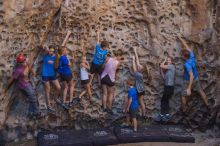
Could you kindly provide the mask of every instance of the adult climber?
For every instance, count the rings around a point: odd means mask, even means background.
[[[101,78],[101,83],[103,91],[103,95],[102,102],[103,110],[106,112],[110,112],[108,113],[113,114],[112,109],[112,105],[114,93],[115,92],[114,87],[116,79],[116,73],[119,66],[121,62],[124,58],[122,57],[123,53],[122,50],[117,50],[117,51],[113,57],[107,57],[103,72],[102,71]]]
[[[164,79],[164,87],[163,96],[161,100],[161,111],[157,118],[156,117],[156,121],[161,121],[166,122],[170,120],[171,116],[169,112],[169,100],[172,96],[174,92],[174,87],[175,69],[175,65],[174,67],[172,59],[171,57],[167,57],[160,65],[160,67],[162,70],[161,72]],[[164,73],[165,71],[165,75]]]
[[[187,106],[187,99],[191,94],[192,89],[198,92],[200,95],[205,105],[208,107],[208,99],[206,95],[201,87],[198,77],[198,74],[196,66],[196,61],[195,56],[192,50],[188,45],[185,40],[178,36],[179,41],[180,40],[184,47],[184,49],[182,49],[182,58],[184,61],[184,85],[183,83],[184,90],[182,90],[182,99],[181,97],[182,105],[182,111],[185,112],[186,112],[188,107]]]
[[[31,73],[33,77],[35,74],[28,63],[27,63],[25,55],[22,53],[20,53],[16,58],[16,63],[17,63],[11,78],[9,80],[6,86],[6,90],[5,88],[4,93],[5,95],[7,91],[11,84],[15,81],[16,81],[16,86],[27,96],[29,103],[29,114],[28,114],[30,118],[38,118],[42,116],[41,112],[39,111],[38,102],[35,90],[34,90],[32,85],[31,84],[28,75],[29,77],[29,73]]]

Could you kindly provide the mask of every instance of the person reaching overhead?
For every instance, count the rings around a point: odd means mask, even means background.
[[[40,112],[38,104],[38,99],[35,91],[29,79],[29,73],[31,73],[33,77],[35,74],[28,63],[27,63],[25,55],[22,53],[21,53],[17,55],[16,59],[16,63],[17,63],[11,78],[9,80],[4,91],[5,96],[8,89],[14,81],[16,81],[16,85],[28,99],[29,103],[29,111],[28,115],[30,118],[34,118],[34,119],[42,117],[44,115]]]
[[[175,69],[175,65],[174,67],[172,59],[171,57],[167,57],[161,64],[160,67],[162,70],[161,72],[164,79],[164,87],[163,96],[161,100],[161,108],[160,113],[156,119],[156,121],[161,121],[166,122],[170,120],[171,116],[171,114],[169,112],[169,100],[172,96],[174,92],[174,87]],[[165,75],[164,73],[165,71]]]
[[[93,57],[93,60],[91,65],[90,72],[92,74],[91,76],[90,83],[92,84],[93,79],[95,74],[97,74],[98,78],[99,85],[101,85],[100,79],[100,75],[101,75],[103,69],[103,65],[105,61],[106,57],[108,53],[109,47],[109,45],[107,41],[102,41],[100,44],[100,33],[101,32],[97,31],[97,43],[95,49],[95,53]]]
[[[208,99],[201,86],[198,78],[198,74],[196,66],[196,59],[194,54],[192,50],[188,45],[185,40],[178,36],[178,38],[182,44],[183,44],[184,48],[182,48],[182,58],[184,61],[184,74],[183,79],[184,77],[184,82],[183,87],[184,89],[182,93],[182,99],[181,97],[182,105],[182,111],[185,112],[186,112],[188,107],[187,106],[187,100],[191,94],[192,90],[193,90],[197,91],[200,95],[205,105],[208,107]]]
[[[55,112],[55,109],[51,106],[50,93],[50,83],[53,83],[55,87],[55,92],[54,90],[55,95],[55,99],[57,99],[59,95],[61,88],[58,80],[56,76],[55,65],[56,56],[54,52],[54,46],[50,45],[48,49],[46,51],[45,49],[46,53],[43,57],[42,72],[42,79],[45,86],[46,96],[47,103],[47,107],[50,113],[51,112]]]

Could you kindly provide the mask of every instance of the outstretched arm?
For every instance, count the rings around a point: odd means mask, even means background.
[[[96,37],[97,41],[97,44],[100,44],[100,32],[101,31],[97,30],[97,39]]]
[[[84,41],[82,39],[80,43],[80,44],[83,56],[84,55],[86,54],[86,53],[84,45]]]
[[[6,94],[8,90],[11,86],[14,81],[14,78],[12,76],[8,81],[6,85],[6,87],[4,91],[3,92],[4,96]]]
[[[178,37],[178,38],[184,46],[186,50],[190,52],[191,50],[191,48],[187,45],[186,41],[179,36]]]
[[[133,72],[136,72],[137,70],[137,68],[135,60],[135,56],[132,56],[132,64]]]
[[[35,73],[31,66],[28,64],[28,68],[30,72],[33,77],[35,76]]]
[[[137,66],[141,66],[140,61],[139,63],[139,58],[137,53],[137,49],[135,47],[134,50],[136,61]]]
[[[168,69],[168,65],[165,65],[165,64],[167,60],[167,58],[161,63],[160,68],[164,69]]]
[[[66,36],[61,46],[65,46],[68,39],[71,33],[71,31],[68,31]]]

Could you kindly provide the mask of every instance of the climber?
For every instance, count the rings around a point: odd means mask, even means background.
[[[55,64],[56,56],[54,52],[54,46],[50,45],[49,47],[50,48],[45,50],[46,52],[46,53],[43,57],[42,74],[42,79],[44,83],[45,87],[47,103],[47,107],[49,112],[55,112],[54,108],[52,108],[50,98],[50,82],[52,82],[54,84],[55,88],[55,98],[57,99],[59,95],[60,91],[61,88],[58,80],[57,79],[55,69]]]
[[[81,99],[83,95],[86,95],[84,94],[88,93],[90,101],[91,101],[92,97],[91,89],[91,85],[89,81],[89,74],[87,70],[91,69],[90,68],[90,66],[87,60],[86,61],[86,57],[84,54],[81,59],[80,68],[80,72],[81,84],[84,86],[85,90],[79,95],[79,99]]]
[[[31,118],[38,118],[43,116],[43,114],[39,111],[38,102],[38,101],[35,90],[33,88],[28,77],[30,72],[33,75],[31,76],[35,76],[35,74],[28,63],[27,63],[25,55],[22,53],[20,53],[16,58],[16,63],[17,63],[11,78],[9,80],[4,91],[5,96],[8,89],[15,80],[16,82],[16,86],[27,96],[29,103],[29,111],[28,116]]]
[[[193,52],[188,45],[182,38],[178,36],[178,38],[181,42],[185,48],[186,49],[182,49],[182,58],[184,61],[184,82],[183,87],[184,85],[184,89],[182,93],[182,99],[181,97],[182,103],[182,111],[185,112],[186,112],[187,108],[187,96],[188,98],[191,94],[191,90],[193,89],[197,91],[200,95],[205,105],[208,107],[208,100],[206,95],[201,87],[198,77],[198,75],[196,67],[196,62],[195,57]]]
[[[60,99],[57,99],[57,102],[62,105],[65,109],[69,109],[74,103],[73,95],[74,91],[74,85],[72,73],[70,66],[71,68],[71,64],[68,58],[67,57],[67,48],[64,46],[62,46],[61,49],[61,54],[59,59],[58,72],[60,74],[61,82],[62,80],[64,85],[63,90],[63,97],[61,102]],[[70,90],[70,102],[67,101],[68,84],[69,82]]]
[[[105,63],[106,56],[108,53],[109,45],[107,41],[102,41],[100,45],[100,34],[98,29],[97,34],[97,43],[95,49],[95,53],[93,57],[93,60],[91,66],[90,71],[91,75],[92,73],[90,81],[91,84],[94,77],[94,74],[97,74],[98,75],[98,79],[99,85],[101,85],[100,80],[100,74],[102,73],[103,67],[104,61]]]
[[[161,69],[162,77],[163,77],[165,82],[164,87],[163,96],[161,100],[161,111],[157,118],[156,117],[156,121],[162,121],[166,122],[170,120],[171,116],[169,113],[169,100],[172,96],[174,91],[174,84],[175,70],[175,66],[173,65],[173,61],[171,57],[167,57],[161,64],[160,67],[162,70]],[[164,72],[165,70],[165,74],[164,76]]]
[[[138,99],[137,94],[137,90],[134,85],[135,85],[135,82],[131,79],[130,78],[127,82],[127,83],[129,87],[128,93],[128,97],[125,101],[125,103],[127,106],[126,105],[124,110],[123,108],[123,112],[124,112],[128,113],[126,115],[126,120],[128,126],[130,123],[130,117],[132,120],[134,131],[135,132],[137,132],[137,118],[139,107]]]
[[[139,59],[136,48],[134,48],[134,50],[135,56],[132,56],[132,69],[130,69],[130,73],[133,75],[135,83],[135,87],[137,90],[138,99],[140,104],[141,108],[142,117],[145,118],[146,118],[146,111],[144,102],[144,98],[143,100],[145,93],[145,86],[142,72],[145,72],[146,69],[140,64]]]
[[[117,50],[114,57],[107,57],[107,60],[106,58],[104,69],[101,75],[101,83],[103,91],[102,105],[103,109],[106,112],[110,112],[108,113],[113,114],[112,109],[112,103],[115,89],[114,88],[115,82],[116,72],[121,62],[124,58],[122,57],[123,53],[122,50]]]

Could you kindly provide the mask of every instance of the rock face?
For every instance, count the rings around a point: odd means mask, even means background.
[[[50,115],[42,119],[36,121],[32,121],[27,118],[27,102],[25,97],[13,86],[9,89],[7,96],[0,95],[0,126],[3,130],[3,134],[6,140],[18,140],[25,137],[30,139],[39,129],[53,129],[57,127],[91,128],[103,126],[109,126],[118,121],[122,118],[122,107],[127,88],[125,82],[131,76],[128,69],[132,66],[130,57],[134,54],[133,48],[137,48],[141,63],[149,68],[149,76],[145,75],[146,95],[144,99],[147,111],[148,117],[154,117],[160,108],[160,102],[163,90],[163,82],[158,65],[167,55],[167,54],[175,58],[176,71],[175,90],[174,96],[171,100],[171,108],[174,123],[183,123],[195,128],[207,127],[209,125],[220,124],[220,117],[219,108],[220,102],[219,98],[220,90],[219,82],[220,74],[219,42],[220,24],[220,1],[216,0],[140,0],[136,1],[130,0],[59,0],[0,0],[0,49],[0,88],[2,92],[12,72],[15,65],[15,55],[22,50],[29,56],[37,75],[33,80],[33,84],[38,94],[41,109],[45,109],[45,98],[41,76],[42,50],[39,46],[47,46],[51,44],[60,45],[69,29],[72,33],[66,44],[69,49],[69,58],[73,64],[72,69],[75,73],[74,78],[75,87],[74,94],[76,98],[82,90],[79,78],[79,62],[81,54],[80,42],[83,40],[87,53],[87,57],[91,63],[94,48],[96,41],[96,30],[100,28],[101,34],[101,39],[106,40],[110,43],[111,53],[121,48],[124,52],[125,61],[119,71],[116,86],[116,92],[113,105],[114,116],[108,115],[101,110],[101,100],[102,92],[98,85],[96,79],[93,83],[93,101],[91,105],[85,96],[82,103],[67,111],[54,104],[58,117]],[[198,94],[193,94],[189,101],[190,111],[187,116],[183,116],[179,110],[183,70],[182,63],[180,58],[179,45],[176,40],[176,35],[183,35],[191,46],[196,55],[200,81],[212,107],[210,114],[207,114],[207,110],[200,99]]]

